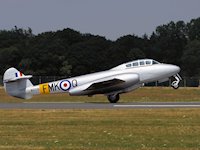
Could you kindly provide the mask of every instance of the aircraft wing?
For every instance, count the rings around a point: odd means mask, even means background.
[[[118,79],[111,79],[113,80],[109,80],[100,82],[94,83],[87,88],[86,90],[91,90],[104,89],[106,87],[111,87],[119,85],[125,82],[125,81]]]
[[[121,85],[122,85],[126,82],[124,80],[116,79],[112,79],[110,80],[104,81],[91,84],[88,88],[83,91],[85,91],[90,93],[91,95],[96,94],[100,94],[107,93],[113,91],[118,90]]]
[[[133,85],[138,83],[139,81],[139,76],[140,75],[131,73],[127,73],[125,74],[120,74],[112,76],[111,76],[98,80],[88,83],[85,84],[72,89],[69,91],[70,95],[88,95],[101,94],[105,94],[110,93],[115,91],[119,91],[129,87]]]

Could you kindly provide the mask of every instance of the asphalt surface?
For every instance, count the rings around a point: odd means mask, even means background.
[[[145,103],[147,102],[141,103],[134,102],[132,103],[119,103],[115,104],[105,103],[77,103],[59,102],[27,102],[23,103],[0,103],[0,109],[147,109],[166,108],[200,108],[200,102],[151,102]]]

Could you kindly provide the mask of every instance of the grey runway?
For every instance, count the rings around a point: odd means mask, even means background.
[[[165,108],[200,108],[200,102],[142,102],[122,103],[113,104],[107,103],[78,103],[58,102],[26,102],[24,103],[0,103],[0,109],[146,109]]]

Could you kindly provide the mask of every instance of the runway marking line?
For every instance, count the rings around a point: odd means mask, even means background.
[[[24,102],[22,103],[29,104],[74,104],[72,103],[77,104],[84,104],[84,102]]]
[[[178,107],[200,107],[200,104],[194,105],[189,105],[191,104],[185,105],[187,104],[179,105],[175,105],[177,104],[172,105],[166,104],[168,105],[162,104],[164,105],[158,105],[154,104],[156,105],[114,105],[114,107],[125,107],[123,108],[129,107],[133,107],[138,108],[136,107],[140,108],[138,107],[143,107],[158,108],[166,107],[170,108],[171,106],[171,108]]]

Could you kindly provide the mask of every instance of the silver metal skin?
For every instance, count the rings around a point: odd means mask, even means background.
[[[73,96],[87,95],[90,96],[97,94],[103,94],[107,96],[108,100],[112,103],[116,103],[120,98],[119,94],[129,92],[138,88],[142,86],[146,83],[157,81],[162,82],[169,80],[169,78],[173,76],[176,80],[172,82],[172,86],[175,90],[179,87],[179,83],[181,78],[178,74],[181,68],[175,65],[167,64],[163,64],[158,62],[151,59],[142,59],[122,64],[109,70],[75,77],[70,78],[48,83],[41,84],[39,85],[33,86],[29,79],[32,76],[26,76],[18,71],[17,69],[13,68],[8,69],[5,73],[3,81],[4,81],[4,86],[7,93],[12,96],[20,98],[28,99],[37,94],[63,93],[68,93]]]

